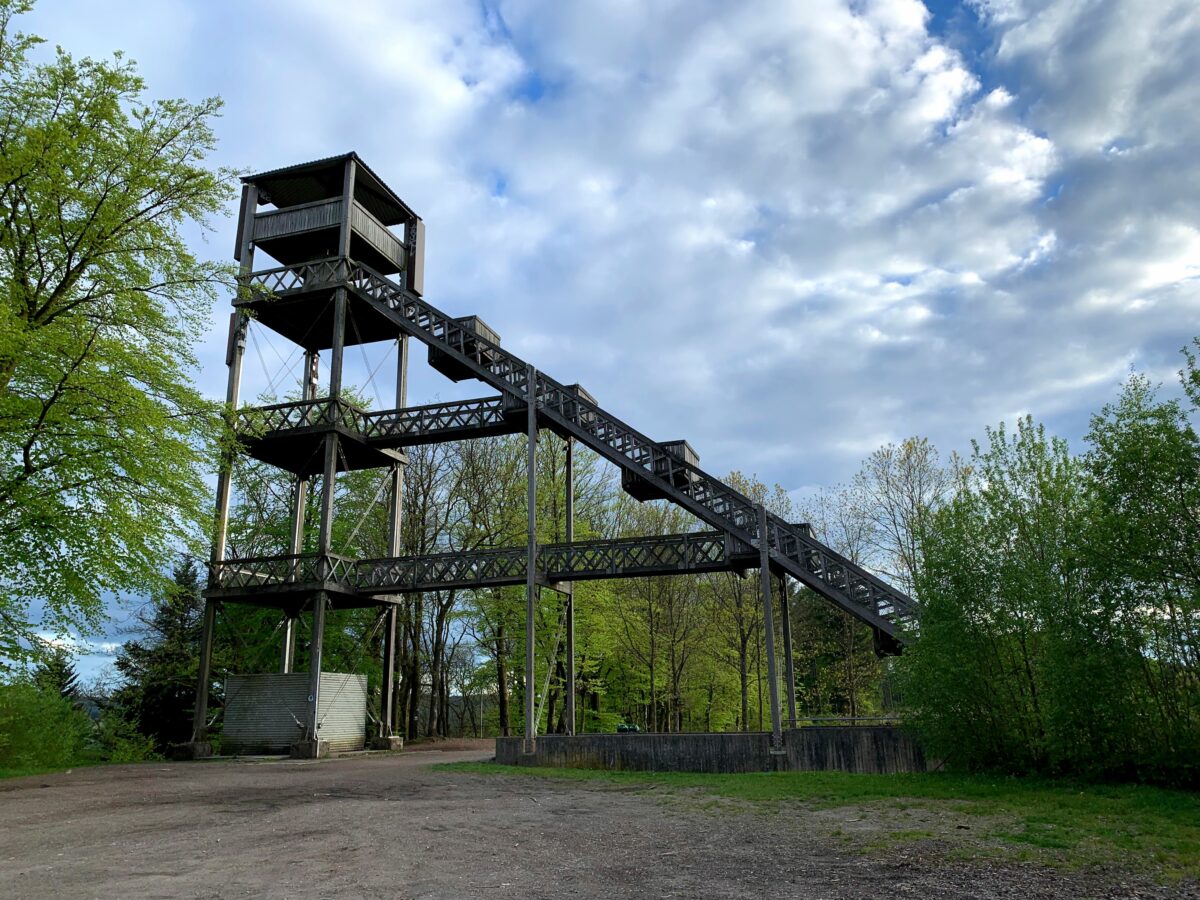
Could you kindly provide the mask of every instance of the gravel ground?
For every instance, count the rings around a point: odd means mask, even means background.
[[[100,767],[0,782],[0,897],[315,897],[490,898],[599,897],[825,898],[916,897],[924,898],[1151,897],[1200,896],[1197,885],[1166,887],[1111,872],[1071,872],[998,862],[948,862],[936,836],[947,821],[878,822],[875,811],[784,808],[763,812],[747,805],[597,783],[438,771],[430,763],[489,758],[490,744],[322,761],[238,760]],[[936,835],[912,848],[857,851],[875,829],[914,826]]]

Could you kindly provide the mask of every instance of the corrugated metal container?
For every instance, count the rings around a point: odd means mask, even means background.
[[[319,740],[328,741],[331,751],[361,750],[366,744],[367,696],[367,680],[365,675],[336,673],[322,673],[319,700]]]
[[[228,676],[226,680],[224,723],[222,735],[222,751],[226,753],[285,753],[304,736],[304,721],[308,698],[309,674],[302,673],[271,673]],[[330,751],[361,750],[366,742],[367,688],[365,675],[322,672],[320,680],[318,715],[320,740],[329,742]]]

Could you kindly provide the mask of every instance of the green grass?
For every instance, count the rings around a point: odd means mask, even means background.
[[[456,763],[439,766],[445,770],[627,786],[673,794],[707,795],[746,802],[751,807],[771,812],[791,803],[826,809],[856,806],[899,811],[907,809],[929,810],[970,826],[954,836],[951,854],[960,858],[976,856],[1028,859],[1069,867],[1107,865],[1150,872],[1166,879],[1200,878],[1200,794],[1138,785],[1094,785],[1060,781],[953,774],[861,775],[833,772],[791,772],[731,775],[625,772],[500,766],[493,763]],[[926,828],[898,827],[889,831],[885,826],[866,843],[875,849],[934,837]]]

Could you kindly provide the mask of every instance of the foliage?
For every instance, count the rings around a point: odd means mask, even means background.
[[[151,100],[132,63],[117,55],[111,60],[76,59],[60,48],[47,63],[34,64],[28,52],[39,40],[17,32],[14,19],[31,5],[21,0],[0,1],[0,656],[23,661],[35,642],[28,608],[38,600],[44,611],[43,628],[90,631],[98,624],[105,592],[150,591],[162,583],[161,561],[182,542],[199,544],[208,517],[204,473],[211,469],[210,449],[219,432],[215,405],[204,400],[190,381],[195,362],[191,349],[204,330],[216,288],[227,281],[225,268],[197,260],[184,241],[184,227],[219,212],[231,196],[230,173],[206,167],[220,101]]]
[[[78,759],[92,730],[89,718],[69,700],[54,690],[43,690],[26,680],[0,684],[0,769],[33,770],[70,766]]]
[[[123,643],[114,665],[125,681],[114,693],[111,701],[112,715],[102,718],[102,742],[124,755],[133,736],[122,724],[138,729],[158,752],[165,752],[170,744],[190,741],[197,680],[203,608],[197,569],[194,560],[187,558],[173,570],[173,581],[163,592],[152,598],[136,617],[146,636]],[[216,662],[222,661],[218,652]]]
[[[78,691],[78,677],[70,654],[65,648],[55,647],[38,665],[33,677],[34,683],[42,692],[55,693],[68,700],[74,699]]]
[[[102,713],[90,738],[88,746],[95,756],[106,762],[117,763],[139,762],[159,758],[161,754],[161,748],[157,746],[154,737],[142,733],[136,724],[127,720],[118,709],[106,709]]]
[[[1025,418],[1012,436],[1003,429],[989,430],[950,502],[932,515],[920,533],[924,563],[916,581],[923,603],[920,638],[901,659],[902,690],[914,720],[933,752],[962,767],[1157,780],[1190,784],[1200,782],[1200,688],[1196,655],[1200,626],[1196,512],[1200,509],[1200,444],[1180,403],[1159,401],[1146,379],[1134,375],[1118,400],[1093,418],[1087,455],[1073,458],[1065,445]]]

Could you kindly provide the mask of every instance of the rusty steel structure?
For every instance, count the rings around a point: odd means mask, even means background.
[[[760,571],[774,746],[781,746],[781,712],[774,652],[773,591],[790,577],[872,628],[879,653],[899,653],[915,625],[916,606],[911,599],[817,540],[806,525],[789,523],[701,469],[697,455],[686,441],[656,442],[610,414],[581,385],[559,383],[503,348],[498,334],[476,317],[452,317],[423,298],[423,222],[355,153],[245,177],[235,251],[241,270],[229,337],[227,406],[246,454],[293,475],[291,550],[285,555],[239,558],[227,554],[233,456],[226,457],[219,474],[193,738],[197,754],[204,754],[215,613],[222,602],[278,607],[285,615],[281,669],[291,671],[297,618],[305,611],[312,615],[308,709],[300,755],[321,754],[317,704],[326,609],[377,606],[383,615],[383,682],[378,738],[387,741],[393,727],[396,607],[411,592],[526,584],[527,596],[525,684],[534,685],[534,611],[540,589],[565,593],[568,722],[574,723],[574,601],[571,584],[579,580],[726,571]],[[407,446],[523,432],[527,437],[528,537],[526,546],[413,556],[400,555],[400,523]],[[712,529],[668,536],[578,541],[573,538],[573,452],[577,442],[621,469],[623,489],[639,500],[667,499],[681,506]],[[336,478],[343,472],[368,468],[389,470],[389,557],[361,560],[335,555],[331,546]],[[306,372],[301,400],[254,408],[240,406],[241,369],[250,317],[304,349]],[[346,346],[384,340],[397,342],[396,408],[369,412],[342,400],[342,358]],[[540,546],[536,538],[536,471],[538,440],[547,431],[566,441],[566,541]],[[478,399],[408,407],[407,372],[410,339],[426,344],[429,364],[454,381],[474,378],[498,393]],[[796,721],[786,588],[780,599],[789,721]],[[305,511],[315,478],[319,527],[316,552],[303,552]],[[537,739],[533,689],[525,690],[525,741]],[[328,375],[324,396],[318,396],[317,362],[324,353]],[[264,252],[282,265],[255,268],[256,251]]]

